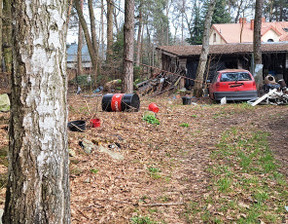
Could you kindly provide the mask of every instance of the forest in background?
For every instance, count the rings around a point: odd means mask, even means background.
[[[134,25],[134,81],[142,81],[151,76],[153,69],[144,65],[159,67],[159,62],[155,50],[155,46],[172,45],[198,45],[202,44],[205,17],[207,12],[208,6],[207,1],[203,1],[195,0],[191,1],[183,0],[135,0]],[[122,79],[123,67],[124,31],[124,1],[104,0],[99,1],[89,0],[84,0],[82,8],[89,34],[94,33],[91,37],[96,42],[95,49],[95,55],[97,58],[97,67],[95,83],[103,83],[115,79]],[[249,20],[254,18],[255,5],[255,1],[249,0],[217,0],[212,19],[212,24],[231,23],[237,23],[242,16]],[[288,0],[268,0],[264,2],[263,16],[268,21],[287,21],[288,17]],[[89,35],[83,35],[79,28],[79,17],[77,11],[70,1],[71,10],[68,35],[68,41],[78,42],[80,47],[87,43],[86,39]],[[77,74],[82,75],[82,69],[78,62]],[[91,14],[90,7],[93,8],[95,17],[91,22]],[[94,27],[90,26],[94,23]]]

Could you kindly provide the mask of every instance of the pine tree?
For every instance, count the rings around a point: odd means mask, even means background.
[[[212,24],[217,24],[230,23],[232,18],[231,17],[229,13],[229,12],[226,7],[227,5],[227,0],[217,0],[214,11],[212,19]]]
[[[197,5],[195,1],[194,5],[192,13],[193,13],[194,17],[193,27],[192,28],[190,32],[190,38],[187,38],[186,41],[192,45],[201,45],[203,37],[203,22],[201,19],[201,10],[200,6]]]
[[[209,1],[206,0],[203,5],[202,10],[195,2],[193,10],[194,20],[193,27],[191,30],[190,37],[186,41],[191,44],[194,45],[198,45],[202,44],[204,26],[205,20],[205,16],[206,16],[209,4]],[[228,10],[226,9],[227,1],[228,0],[217,0],[214,11],[212,19],[212,24],[230,23],[232,18],[231,17]]]

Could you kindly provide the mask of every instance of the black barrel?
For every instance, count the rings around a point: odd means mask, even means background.
[[[140,100],[138,95],[136,94],[120,94],[116,93],[118,94],[107,94],[103,96],[102,101],[102,110],[105,111],[109,112],[116,111],[114,112],[122,111],[135,112],[139,111],[140,104]]]

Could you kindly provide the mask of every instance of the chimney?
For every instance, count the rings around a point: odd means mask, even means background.
[[[262,23],[265,23],[266,21],[265,17],[262,17]]]
[[[241,24],[243,24],[241,23],[246,24],[247,21],[246,18],[244,18],[240,17],[239,19],[239,23]]]
[[[254,19],[252,19],[250,23],[250,29],[253,30],[254,30]]]

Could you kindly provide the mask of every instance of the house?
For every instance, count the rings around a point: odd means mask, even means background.
[[[239,23],[227,24],[213,24],[211,28],[211,32],[209,42],[210,45],[222,44],[241,43],[249,43],[253,42],[253,38],[254,20],[251,20],[249,24],[245,18],[240,18]],[[263,19],[262,17],[261,38],[262,42],[279,42],[288,41],[288,22],[266,22],[264,17]]]
[[[253,43],[242,43],[232,44],[226,43],[221,45],[211,45],[210,48],[205,75],[205,79],[212,79],[215,74],[215,71],[227,68],[243,68],[251,71],[253,59]],[[185,81],[185,88],[190,89],[194,86],[194,81],[192,80],[196,78],[196,73],[202,46],[200,45],[191,45],[189,46],[161,46],[156,48],[156,49],[160,58],[162,69],[171,72],[181,69],[186,72],[186,77],[189,77]],[[274,74],[277,79],[284,79],[287,84],[288,82],[288,42],[273,42],[271,43],[265,43],[261,45],[262,57],[264,68],[264,77],[269,74]]]
[[[78,44],[74,43],[70,44],[72,45],[67,46],[67,69],[76,70],[77,68],[77,56]],[[82,47],[82,68],[86,70],[88,70],[92,68],[92,64],[87,44]]]

